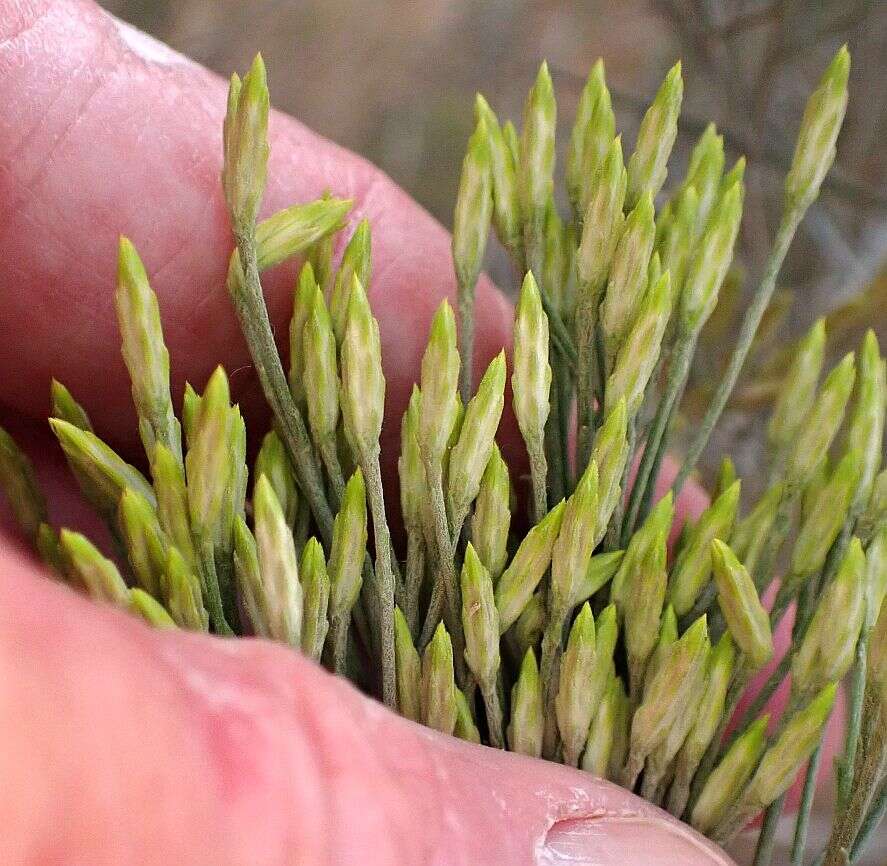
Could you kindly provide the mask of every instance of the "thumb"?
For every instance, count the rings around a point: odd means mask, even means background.
[[[0,555],[0,722],[5,747],[0,751],[0,822],[0,861],[8,866],[47,862],[197,866],[363,863],[372,866],[456,864],[516,866],[670,864],[729,864],[729,859],[689,829],[625,791],[574,770],[466,744],[405,722],[291,651],[264,642],[156,632],[109,609],[101,609],[41,577],[28,562],[8,550]]]

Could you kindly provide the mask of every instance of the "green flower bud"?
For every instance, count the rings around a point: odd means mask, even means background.
[[[710,834],[725,817],[728,809],[740,794],[757,766],[766,747],[766,731],[770,716],[764,716],[750,725],[746,731],[734,742],[708,778],[692,811],[691,824],[702,833]]]
[[[628,183],[627,206],[632,208],[647,192],[654,198],[661,189],[667,176],[667,164],[677,133],[677,122],[680,111],[683,93],[680,61],[670,70],[641,122],[636,147],[628,166]]]
[[[16,520],[30,540],[36,540],[40,525],[47,521],[47,511],[44,497],[38,485],[32,463],[6,431],[0,428],[0,488],[7,497]]]
[[[568,319],[572,314],[572,298],[567,296],[567,265],[572,253],[567,247],[568,240],[563,221],[558,213],[556,203],[552,197],[546,210],[544,228],[544,251],[541,274],[541,282],[555,309],[562,319]]]
[[[169,450],[161,443],[157,443],[151,465],[151,470],[157,502],[156,507],[160,524],[172,543],[176,546],[187,563],[194,564],[196,559],[191,533],[190,518],[184,474],[181,466]]]
[[[83,430],[61,419],[51,418],[49,423],[65,454],[68,463],[76,477],[85,496],[104,516],[115,515],[120,496],[125,489],[130,488],[143,496],[153,505],[156,501],[154,493],[149,483],[137,469],[124,461],[108,446],[90,431]],[[33,501],[32,508],[36,508],[37,499]]]
[[[550,593],[550,606],[555,615],[563,615],[569,611],[572,600],[577,594],[589,560],[595,548],[598,510],[598,478],[597,463],[591,461],[579,481],[574,492],[566,502],[560,530],[552,551]]]
[[[790,581],[796,584],[819,571],[824,563],[829,550],[841,530],[857,490],[862,468],[862,454],[858,451],[850,451],[842,459],[826,482],[815,492],[802,524],[792,553]]]
[[[176,629],[176,624],[164,607],[152,596],[140,588],[129,589],[129,597],[128,608],[130,612],[141,618],[154,627],[164,629]]]
[[[565,763],[576,767],[586,740],[593,713],[598,701],[589,694],[589,688],[595,666],[595,624],[590,605],[586,602],[577,616],[570,631],[567,647],[561,660],[559,687],[555,701],[556,716],[563,746]]]
[[[506,373],[505,356],[503,350],[491,362],[474,396],[467,405],[457,441],[450,453],[448,472],[447,503],[454,525],[460,525],[479,492],[482,476],[495,446],[495,438],[504,405],[504,392]]]
[[[591,458],[598,465],[598,518],[597,522],[598,534],[595,542],[600,542],[610,521],[613,512],[622,494],[621,483],[628,455],[628,443],[627,438],[628,416],[625,400],[619,400],[611,411],[607,414],[603,424],[597,429]]]
[[[361,571],[366,550],[367,532],[366,495],[363,475],[358,467],[346,485],[340,510],[334,521],[333,538],[328,569],[331,583],[330,618],[348,616],[358,597],[362,581]]]
[[[439,623],[432,639],[425,651],[422,664],[421,699],[422,718],[426,725],[444,734],[453,734],[456,722],[457,710],[455,690],[452,643],[449,635],[443,623]]]
[[[517,183],[516,162],[514,153],[507,142],[496,116],[482,95],[477,94],[475,104],[475,121],[483,119],[488,138],[493,198],[493,221],[497,236],[505,248],[513,253],[521,249],[521,222]],[[514,128],[509,125],[512,132]]]
[[[578,590],[572,601],[572,607],[580,606],[616,575],[624,556],[624,551],[618,550],[598,554],[591,557],[583,580],[579,586]]]
[[[255,461],[254,475],[257,480],[263,474],[271,485],[284,513],[288,525],[293,526],[298,508],[298,494],[293,467],[283,442],[275,431],[271,430],[265,435]]]
[[[414,384],[407,410],[403,416],[401,428],[401,447],[398,465],[401,507],[404,523],[408,533],[418,533],[422,531],[422,515],[426,493],[426,481],[417,437],[418,431],[421,396],[419,389]]]
[[[544,730],[544,711],[542,687],[535,651],[530,646],[524,655],[519,674],[511,693],[511,720],[506,732],[510,751],[537,758],[541,756]]]
[[[632,688],[641,683],[648,660],[656,645],[667,585],[666,562],[666,534],[661,530],[654,539],[649,539],[645,533],[639,531],[632,537],[624,560],[625,570],[620,569],[623,582],[620,595],[624,601],[621,612],[624,620],[625,642],[628,657]]]
[[[312,537],[307,541],[302,550],[299,566],[299,571],[303,592],[303,609],[301,643],[302,651],[315,661],[319,661],[329,628],[328,615],[330,584],[322,547],[316,538]]]
[[[744,653],[752,669],[761,669],[773,655],[773,643],[769,615],[762,605],[753,581],[748,572],[725,543],[719,539],[714,539],[711,544],[714,577],[718,592],[718,601],[729,630],[740,649]]]
[[[786,481],[790,484],[802,483],[809,477],[825,455],[843,419],[845,409],[852,390],[855,377],[855,363],[853,353],[849,353],[831,371],[820,388],[815,400],[805,415],[794,439],[793,449],[786,466]]]
[[[565,509],[565,502],[561,501],[537,524],[531,528],[519,546],[509,566],[503,573],[496,586],[495,597],[500,619],[500,632],[504,633],[517,619],[532,596],[551,562],[552,551],[559,534]]]
[[[335,239],[334,235],[330,234],[316,240],[305,252],[306,262],[311,264],[316,283],[326,297],[330,297],[333,290],[334,274],[333,259]],[[333,197],[327,188],[320,197],[320,201],[328,201]],[[350,280],[346,285],[349,289],[347,295],[350,291]],[[345,309],[347,312],[347,296],[345,302]]]
[[[118,521],[130,564],[139,583],[149,594],[160,597],[163,577],[166,564],[168,541],[160,526],[155,509],[139,494],[127,488],[120,497]]]
[[[887,521],[887,469],[883,469],[875,478],[868,503],[858,521],[859,535],[869,538],[883,522]]]
[[[84,586],[92,598],[126,608],[129,598],[129,591],[115,564],[101,554],[95,546],[83,535],[63,528],[60,532],[60,543],[70,571],[80,585]]]
[[[525,103],[518,170],[518,192],[522,218],[525,224],[531,224],[541,220],[552,192],[555,154],[556,104],[553,87],[547,64],[543,62]]]
[[[235,574],[240,595],[255,636],[266,638],[271,637],[266,606],[266,593],[263,584],[256,541],[242,517],[237,517],[234,524],[234,558]]]
[[[688,186],[681,193],[676,202],[672,218],[669,222],[658,245],[662,268],[670,273],[672,282],[672,305],[676,306],[681,293],[695,244],[694,233],[700,206],[698,195],[695,186]]]
[[[304,328],[303,341],[303,379],[308,418],[312,437],[318,448],[335,438],[339,419],[339,401],[340,385],[336,357],[336,342],[331,319],[320,289],[315,289],[313,300]],[[352,350],[351,345],[346,339],[342,347],[343,361]],[[371,402],[371,394],[366,397]]]
[[[469,668],[479,683],[486,687],[495,687],[495,680],[499,665],[499,618],[495,603],[492,580],[469,541],[465,554],[461,575],[462,603],[462,620],[465,638],[465,657]]]
[[[267,138],[269,102],[265,66],[259,53],[242,83],[236,75],[232,77],[229,93],[228,108],[223,130],[224,164],[222,174],[222,182],[229,211],[236,226],[251,226],[255,222],[264,191],[269,148]]]
[[[532,273],[528,272],[524,278],[515,315],[512,384],[514,412],[524,439],[527,443],[536,442],[541,446],[550,409],[550,393],[552,373],[549,361],[549,328],[548,319],[543,310],[538,287]]]
[[[735,465],[732,459],[729,455],[725,455],[722,459],[717,476],[714,488],[714,498],[716,498],[729,488],[738,478]]]
[[[689,161],[687,173],[682,189],[682,194],[690,188],[694,188],[697,201],[695,224],[691,237],[698,238],[704,230],[719,194],[725,190],[722,180],[722,176],[725,162],[723,136],[718,134],[714,123],[709,123],[694,147]]]
[[[819,742],[834,703],[837,687],[834,682],[825,686],[807,706],[792,717],[774,744],[769,747],[762,759],[742,799],[760,808],[764,808],[784,793],[793,782],[799,769],[807,760]]]
[[[423,357],[421,372],[421,393],[419,419],[419,442],[424,464],[433,465],[441,463],[459,413],[458,387],[460,362],[457,346],[455,320],[449,303],[444,299],[433,317],[428,344]]]
[[[508,557],[507,544],[511,518],[510,503],[510,486],[508,468],[495,443],[481,480],[471,524],[471,541],[481,561],[490,573],[494,582],[498,580],[504,569]]]
[[[737,523],[730,537],[730,544],[736,555],[750,574],[754,574],[758,560],[770,535],[779,507],[784,495],[785,487],[782,482],[777,482],[763,494],[749,514]]]
[[[192,444],[195,425],[202,399],[201,395],[197,393],[190,383],[186,381],[183,396],[182,410],[181,414],[183,431],[185,435],[186,444],[190,448]]]
[[[58,534],[48,523],[41,523],[38,528],[34,544],[42,560],[54,573],[56,577],[64,579],[66,575],[66,565],[59,541]]]
[[[81,429],[93,432],[93,428],[88,415],[85,410],[74,398],[66,387],[53,377],[51,381],[51,409],[50,416],[62,419]]]
[[[724,539],[730,537],[738,505],[741,484],[739,480],[726,491],[703,513],[677,558],[671,572],[668,597],[679,617],[689,612],[711,575],[712,562],[711,543],[715,538]]]
[[[471,710],[463,691],[457,687],[454,690],[456,705],[456,720],[453,732],[453,735],[458,738],[479,745],[481,742],[480,733],[474,721]]]
[[[588,183],[604,156],[612,138],[615,124],[610,97],[605,81],[603,60],[598,59],[590,71],[579,98],[567,153],[565,175],[567,190],[575,213],[581,215],[584,211]]]
[[[825,318],[819,318],[794,350],[789,368],[784,378],[775,402],[768,427],[768,440],[774,449],[782,449],[792,441],[800,429],[805,416],[812,405],[816,392],[816,387],[822,368],[826,338]]]
[[[152,456],[156,440],[161,442],[181,461],[181,428],[175,416],[170,395],[169,372],[169,355],[164,340],[157,298],[150,286],[144,267],[133,244],[126,238],[121,236],[119,243],[116,302],[123,357],[130,374],[133,400],[139,417],[139,429],[146,454]]]
[[[480,117],[469,140],[463,162],[453,219],[452,252],[454,265],[460,292],[466,292],[472,296],[482,265],[488,237],[492,210],[492,176],[489,137],[484,117]]]
[[[865,557],[859,539],[853,538],[837,573],[822,595],[801,644],[792,661],[792,689],[797,695],[809,696],[821,690],[825,684],[841,680],[852,664],[858,638],[863,624],[865,601]]]
[[[298,564],[293,535],[271,485],[264,475],[257,480],[253,504],[255,515],[255,534],[260,573],[264,592],[264,604],[270,637],[295,647],[301,646],[303,596],[298,570]]]
[[[655,237],[654,210],[651,195],[645,194],[627,217],[613,257],[608,284],[600,310],[600,317],[608,369],[612,367],[613,361],[636,317],[641,300],[647,288],[647,271]]]
[[[288,379],[291,393],[297,406],[304,409],[306,397],[304,378],[305,359],[304,342],[305,325],[311,312],[315,295],[319,288],[315,278],[313,267],[309,261],[304,264],[300,272],[293,299],[293,311],[289,327],[290,359]]]
[[[630,741],[631,709],[630,701],[621,678],[615,675],[612,679],[616,702],[615,711],[613,718],[613,736],[607,773],[607,777],[612,780],[618,780],[627,759]]]
[[[207,384],[194,425],[193,440],[188,450],[185,463],[190,517],[192,527],[196,535],[202,538],[209,538],[219,522],[230,476],[230,428],[234,419],[230,410],[230,401],[227,375],[222,367],[217,367]]]
[[[720,289],[732,261],[734,246],[742,217],[743,191],[742,183],[737,182],[721,196],[690,263],[685,282],[680,295],[680,325],[689,333],[698,333],[708,319],[715,307]]]
[[[880,354],[877,338],[873,330],[869,330],[865,336],[859,356],[858,376],[856,384],[856,396],[847,431],[847,450],[858,450],[862,458],[862,469],[855,500],[864,506],[870,497],[874,480],[883,460],[883,441],[887,400],[887,364]]]
[[[667,271],[650,288],[641,304],[636,318],[618,352],[613,370],[608,379],[605,391],[606,396],[605,411],[611,411],[620,400],[625,399],[629,417],[634,417],[640,408],[648,382],[658,362],[661,344],[671,312],[671,287],[670,276]]]
[[[667,605],[663,613],[659,630],[659,639],[655,650],[649,659],[645,676],[644,691],[647,691],[654,680],[657,672],[670,651],[678,636],[678,628],[677,619],[674,609],[671,605]]]
[[[865,579],[866,609],[864,627],[864,633],[870,632],[875,623],[887,594],[887,524],[883,524],[880,529],[875,535],[866,551],[866,572]]]
[[[350,445],[356,454],[370,456],[378,454],[380,433],[384,414],[385,380],[382,368],[378,323],[372,315],[363,287],[355,276],[352,285],[345,336],[341,349],[341,403],[345,431]]]
[[[336,341],[340,346],[345,338],[351,290],[355,275],[364,288],[370,287],[372,261],[371,256],[371,231],[369,221],[363,218],[357,225],[342,255],[342,260],[337,273],[330,297],[330,314]]]
[[[710,647],[707,628],[706,617],[702,616],[670,647],[646,689],[641,703],[634,715],[631,731],[630,764],[635,764],[638,772],[644,759],[665,741],[678,716],[682,714],[691,695],[698,689],[698,674],[704,667]]]
[[[395,646],[398,710],[400,714],[411,721],[421,722],[420,696],[421,666],[419,655],[414,645],[408,624],[400,608],[395,606],[394,618],[395,634]]]
[[[542,590],[532,595],[517,619],[510,634],[514,645],[517,649],[516,655],[520,655],[528,649],[537,647],[540,643],[546,620],[546,610]]]
[[[822,182],[835,159],[835,144],[846,112],[850,57],[846,44],[839,50],[825,72],[817,88],[808,100],[799,132],[792,164],[785,181],[785,209],[804,211],[817,196]]]
[[[209,617],[204,607],[200,580],[191,567],[176,547],[170,545],[168,549],[164,580],[167,590],[167,607],[174,621],[182,628],[198,631],[207,631],[209,626]]]
[[[606,778],[612,753],[621,698],[620,693],[621,685],[617,676],[611,671],[607,685],[599,705],[594,709],[581,764],[582,769],[602,778]]]

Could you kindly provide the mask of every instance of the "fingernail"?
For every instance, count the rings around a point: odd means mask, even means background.
[[[678,823],[659,822],[632,816],[608,816],[606,817],[562,820],[553,825],[537,855],[536,866],[642,866],[665,866],[732,866],[732,860],[689,828]]]

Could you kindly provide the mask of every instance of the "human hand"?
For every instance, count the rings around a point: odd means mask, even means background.
[[[471,864],[728,864],[728,858],[688,829],[619,788],[570,769],[466,744],[403,721],[287,649],[262,642],[157,632],[52,585],[9,537],[0,547],[0,818],[0,861],[9,866],[28,863],[151,864]],[[44,430],[49,377],[56,374],[88,408],[98,429],[123,449],[136,449],[134,421],[112,306],[117,233],[131,235],[144,257],[162,308],[176,395],[187,378],[201,385],[217,362],[232,370],[232,389],[257,427],[263,406],[223,283],[231,235],[218,182],[225,89],[217,78],[83,1],[0,0],[0,81],[7,100],[0,124],[0,201],[5,202],[0,265],[0,395],[6,424],[27,444],[62,522],[82,524],[86,517]],[[267,210],[333,192],[355,198],[354,218],[368,217],[373,225],[375,273],[370,295],[381,329],[389,396],[387,436],[392,439],[416,371],[433,309],[444,294],[453,294],[448,235],[377,170],[285,117],[274,115]],[[508,341],[512,314],[504,298],[486,281],[478,288],[478,367]],[[272,321],[281,331],[291,305],[292,272],[282,269],[264,279]],[[699,491],[684,500],[685,509],[699,510]]]

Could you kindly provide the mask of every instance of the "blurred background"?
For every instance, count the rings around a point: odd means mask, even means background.
[[[717,380],[746,298],[757,283],[781,209],[782,187],[804,103],[838,45],[848,41],[853,55],[850,104],[835,163],[817,203],[809,210],[781,276],[780,286],[732,404],[707,453],[732,452],[751,496],[760,471],[765,412],[783,370],[786,349],[819,315],[828,314],[833,357],[857,346],[866,326],[876,327],[883,347],[887,341],[887,113],[887,3],[870,0],[626,0],[616,3],[576,0],[250,0],[102,0],[105,8],[222,74],[245,69],[257,49],[264,53],[275,104],[321,133],[373,160],[448,226],[464,147],[472,126],[473,93],[482,90],[501,118],[519,119],[523,100],[542,58],[548,59],[558,93],[561,143],[566,141],[579,92],[593,61],[602,56],[627,154],[631,152],[640,118],[668,68],[681,57],[685,84],[684,108],[666,190],[681,179],[691,146],[710,119],[718,124],[731,162],[744,153],[748,159],[746,207],[737,265],[705,333],[681,421],[685,438],[693,429]],[[512,291],[512,275],[503,255],[490,243],[489,271],[504,289]],[[886,862],[885,833],[864,861],[872,866]],[[709,479],[716,469],[710,458],[700,469]],[[741,841],[736,858],[749,862]]]

